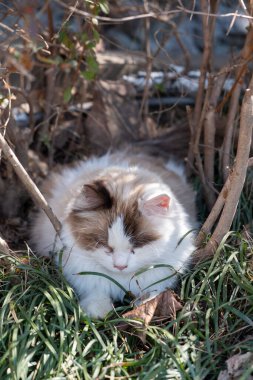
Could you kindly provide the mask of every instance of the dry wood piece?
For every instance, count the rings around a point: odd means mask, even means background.
[[[172,290],[168,289],[155,297],[147,301],[136,307],[132,310],[124,314],[123,313],[123,317],[131,320],[121,324],[117,327],[121,330],[128,332],[134,331],[134,332],[145,344],[146,336],[146,329],[149,324],[154,320],[164,320],[175,316],[177,311],[181,310],[182,306],[178,297]]]
[[[61,228],[61,224],[55,215],[45,199],[22,165],[21,164],[1,133],[0,134],[0,148],[3,152],[6,158],[12,166],[17,175],[20,179],[23,184],[38,206],[41,207],[48,217],[52,224],[56,232],[59,233]]]
[[[252,76],[249,87],[245,92],[245,93],[242,105],[240,127],[236,159],[232,170],[216,202],[212,211],[201,229],[197,239],[197,245],[200,245],[204,240],[206,236],[211,230],[221,211],[221,216],[213,234],[210,239],[205,248],[198,250],[195,255],[196,260],[202,260],[212,255],[220,243],[222,239],[229,230],[231,226],[241,192],[245,181],[247,168],[248,168],[250,148],[251,144],[253,121],[253,76]]]
[[[215,144],[216,122],[217,114],[215,109],[226,78],[226,70],[222,69],[215,77],[210,77],[209,83],[210,89],[210,99],[209,97],[204,124],[204,172],[206,183],[206,196],[209,207],[211,208],[215,202],[216,197],[215,193],[214,184],[214,172],[215,150]]]
[[[146,81],[143,93],[142,100],[139,113],[139,120],[141,121],[143,115],[144,125],[145,126],[146,126],[148,122],[148,113],[149,109],[148,105],[149,85],[152,70],[153,62],[153,58],[151,52],[151,47],[149,35],[150,35],[150,20],[151,19],[147,18],[144,20],[145,32],[145,40],[146,60],[147,60],[146,67]],[[148,1],[144,0],[144,8],[147,13],[148,13],[149,8]]]
[[[1,253],[8,254],[10,253],[10,249],[9,249],[8,245],[5,240],[1,238],[1,235],[0,238],[0,255]]]
[[[203,107],[203,102],[205,86],[206,77],[208,72],[211,65],[212,47],[212,42],[214,33],[216,18],[210,18],[208,14],[209,13],[208,4],[205,0],[201,0],[201,9],[203,13],[203,20],[204,49],[202,61],[200,71],[200,76],[199,80],[198,91],[196,97],[194,112],[193,117],[193,127],[194,129],[191,138],[187,161],[187,170],[189,174],[193,165],[194,159],[198,154],[199,141],[202,129],[203,123],[203,113],[205,113],[205,107]],[[216,12],[219,2],[218,0],[211,1],[211,11]],[[198,170],[201,170],[202,164],[200,169],[199,165],[201,163],[197,156],[197,161]],[[203,183],[203,184],[205,188],[205,183]],[[201,180],[203,181],[203,177]]]
[[[221,212],[225,202],[228,193],[231,187],[231,181],[229,176],[221,191],[211,211],[201,229],[196,239],[196,245],[199,246],[201,245],[209,233],[210,233],[213,226]]]
[[[222,155],[222,164],[223,176],[224,182],[228,176],[230,168],[231,154],[231,149],[233,133],[234,129],[235,119],[237,113],[239,101],[243,80],[246,73],[249,62],[251,60],[253,48],[252,49],[253,31],[253,27],[250,26],[245,42],[244,46],[241,52],[241,63],[238,67],[236,74],[236,79],[235,83],[230,91],[227,96],[222,103],[222,106],[227,99],[232,93],[229,109],[225,131],[223,146]],[[221,106],[218,107],[221,108]]]
[[[253,353],[251,352],[247,352],[243,354],[237,354],[231,357],[227,360],[226,361],[227,370],[221,371],[218,377],[218,380],[239,380],[241,377],[245,372],[245,370],[249,369],[252,364],[253,360]],[[252,380],[252,376],[249,375],[248,380]]]

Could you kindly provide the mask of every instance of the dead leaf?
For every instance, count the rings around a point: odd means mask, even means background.
[[[3,253],[8,255],[9,253],[9,249],[8,245],[5,240],[1,238],[1,235],[0,237],[0,253]]]
[[[182,305],[177,295],[170,288],[155,297],[144,302],[130,311],[123,314],[123,317],[129,320],[117,326],[122,331],[130,332],[134,332],[145,344],[146,338],[146,330],[148,326],[152,321],[156,322],[158,321],[160,322],[166,319],[175,317],[177,311],[182,310]]]
[[[221,371],[218,377],[218,380],[239,380],[245,370],[247,370],[252,363],[253,361],[253,354],[252,352],[248,352],[244,354],[237,354],[233,356],[226,361],[227,369],[228,370]],[[246,380],[253,380],[253,375],[249,375]]]
[[[30,51],[25,51],[21,54],[20,58],[20,62],[27,71],[31,71],[34,65],[34,62],[32,60],[32,52]]]

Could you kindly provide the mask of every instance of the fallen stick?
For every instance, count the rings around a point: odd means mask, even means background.
[[[53,226],[58,235],[61,229],[61,224],[53,212],[51,208],[46,200],[37,187],[21,164],[13,151],[9,146],[2,134],[0,132],[0,148],[3,152],[6,158],[11,165],[28,192],[34,200],[37,205],[45,212]]]
[[[249,87],[245,92],[242,105],[240,125],[237,152],[234,165],[222,190],[209,216],[199,232],[196,240],[197,246],[200,246],[204,241],[207,235],[211,230],[220,213],[221,213],[218,223],[210,239],[204,248],[198,249],[195,254],[195,262],[201,261],[213,255],[222,239],[231,227],[238,203],[245,181],[247,169],[251,161],[249,158],[252,134],[253,120],[253,76],[252,76]]]
[[[236,79],[231,89],[218,108],[220,109],[224,104],[229,96],[231,97],[225,130],[223,145],[222,150],[222,166],[223,176],[224,182],[229,175],[231,156],[231,150],[234,128],[238,107],[240,94],[241,94],[242,84],[247,71],[248,66],[250,61],[249,59],[252,55],[253,47],[252,49],[253,29],[251,25],[246,37],[244,46],[240,54],[241,58],[241,63],[238,67],[236,73]]]
[[[6,241],[0,236],[0,253],[9,254],[10,252],[9,246],[8,245]]]

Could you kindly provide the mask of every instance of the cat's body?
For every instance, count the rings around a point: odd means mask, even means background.
[[[174,287],[177,277],[172,274],[186,269],[194,248],[191,230],[196,228],[193,191],[186,182],[181,167],[173,163],[165,165],[157,159],[142,155],[132,155],[125,153],[114,153],[86,161],[73,168],[66,168],[59,174],[54,174],[47,183],[48,201],[62,224],[61,240],[55,237],[55,231],[42,211],[34,221],[32,239],[39,254],[48,256],[49,252],[61,250],[64,244],[63,254],[56,256],[56,262],[61,261],[64,275],[79,295],[81,305],[88,314],[94,317],[103,317],[111,310],[113,301],[124,298],[124,291],[113,282],[103,276],[78,274],[82,272],[99,272],[111,277],[137,297],[141,297],[147,292],[151,295],[158,294],[167,287]],[[138,274],[141,269],[160,264],[164,265]],[[160,282],[164,278],[168,279]]]

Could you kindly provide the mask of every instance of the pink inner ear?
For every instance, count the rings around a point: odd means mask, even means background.
[[[165,194],[161,194],[161,195],[156,196],[144,202],[142,206],[142,211],[147,215],[166,215],[166,214],[168,210],[170,201],[170,197],[169,196]]]

